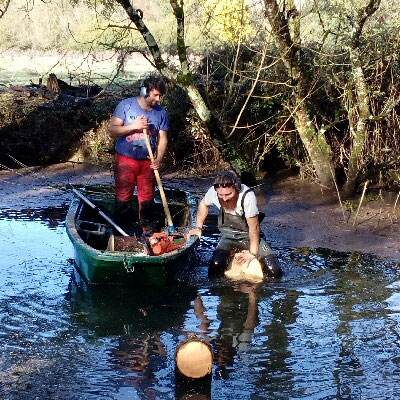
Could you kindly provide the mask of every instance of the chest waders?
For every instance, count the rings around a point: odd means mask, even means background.
[[[221,239],[213,254],[209,268],[209,274],[212,275],[223,273],[228,264],[228,260],[233,250],[249,250],[250,246],[249,231],[244,211],[244,199],[247,194],[252,189],[248,189],[242,197],[241,204],[243,212],[242,216],[235,213],[235,215],[225,212],[221,206],[218,217],[218,228],[221,233]],[[268,276],[277,277],[282,276],[282,270],[271,249],[265,240],[261,239],[259,245],[259,249],[257,257],[263,266],[264,271]],[[259,221],[263,218],[264,214],[260,212]]]
[[[248,226],[246,220],[244,216],[234,215],[225,212],[221,206],[218,217],[218,228],[220,231],[223,238],[234,240],[240,240],[249,239],[249,231]]]

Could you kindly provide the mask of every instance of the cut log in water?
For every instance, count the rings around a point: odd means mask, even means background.
[[[211,373],[213,360],[213,353],[210,345],[204,341],[196,337],[191,337],[180,343],[176,350],[175,355],[176,368],[184,377],[195,379],[203,378]]]
[[[241,265],[238,262],[238,258],[240,253],[236,253],[229,264],[227,269],[225,272],[225,276],[233,280],[243,280],[256,283],[260,282],[264,279],[264,275],[262,267],[260,261],[256,259],[246,262]]]

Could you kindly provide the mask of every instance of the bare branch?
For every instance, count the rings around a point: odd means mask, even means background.
[[[400,96],[396,97],[398,98],[390,97],[388,100],[385,104],[380,114],[376,116],[371,115],[369,118],[370,120],[377,121],[381,120],[387,117],[390,112],[399,104],[400,104]]]
[[[120,26],[120,25],[109,24],[106,28],[114,28],[128,30],[133,30],[138,31],[138,29],[129,25]]]
[[[268,46],[266,41],[265,43],[259,67],[257,71],[257,74],[252,86],[242,107],[240,111],[233,127],[231,131],[226,137],[230,137],[234,132],[240,120],[241,116],[245,109],[249,100],[250,99],[255,88],[258,82],[259,77],[262,69],[262,65],[264,64],[267,48]]]
[[[6,12],[8,8],[11,1],[12,0],[7,0],[4,5],[3,9],[0,9],[0,18],[2,18]]]
[[[136,9],[131,6],[129,0],[116,0],[124,9],[130,19],[135,25],[138,31],[139,31],[143,38],[152,55],[155,64],[160,72],[167,73],[167,77],[168,75],[167,66],[165,62],[162,57],[161,52],[157,43],[154,37],[149,30],[145,24],[143,20],[143,13],[140,9]]]
[[[364,26],[367,19],[377,11],[381,3],[381,0],[370,0],[368,5],[364,8],[360,9],[357,14],[357,18],[355,22],[351,39],[350,44],[351,47],[354,48],[358,46],[359,39],[361,35]]]

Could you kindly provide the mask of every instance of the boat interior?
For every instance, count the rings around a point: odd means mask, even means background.
[[[90,246],[98,250],[106,250],[109,245],[109,240],[112,235],[120,235],[116,229],[102,217],[99,213],[81,200],[78,208],[75,221],[77,230],[82,239]],[[166,194],[168,201],[168,205],[174,226],[178,232],[184,232],[186,228],[191,227],[192,216],[190,212],[190,207],[185,192],[177,190],[167,190]],[[95,191],[86,191],[85,195],[102,211],[113,221],[114,211],[114,194],[101,192]],[[142,231],[138,219],[138,204],[136,196],[133,197],[131,208],[132,220],[121,228],[130,236],[142,237]],[[167,226],[166,218],[161,200],[156,192],[153,215],[161,232],[165,231]]]

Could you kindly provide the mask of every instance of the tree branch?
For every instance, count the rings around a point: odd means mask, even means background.
[[[358,10],[357,17],[354,27],[350,42],[351,47],[354,48],[358,46],[359,39],[361,35],[364,26],[367,19],[378,10],[379,6],[380,6],[381,0],[370,0],[368,5],[364,8]]]
[[[2,18],[6,12],[8,8],[11,1],[12,0],[7,0],[5,3],[4,8],[2,9],[0,9],[0,18]]]
[[[161,52],[157,43],[154,37],[149,30],[145,24],[143,20],[143,13],[140,9],[136,9],[131,6],[129,0],[116,0],[124,9],[130,19],[135,25],[138,31],[139,31],[143,38],[152,55],[155,64],[158,70],[161,71],[168,77],[167,66],[165,62],[162,57]]]

